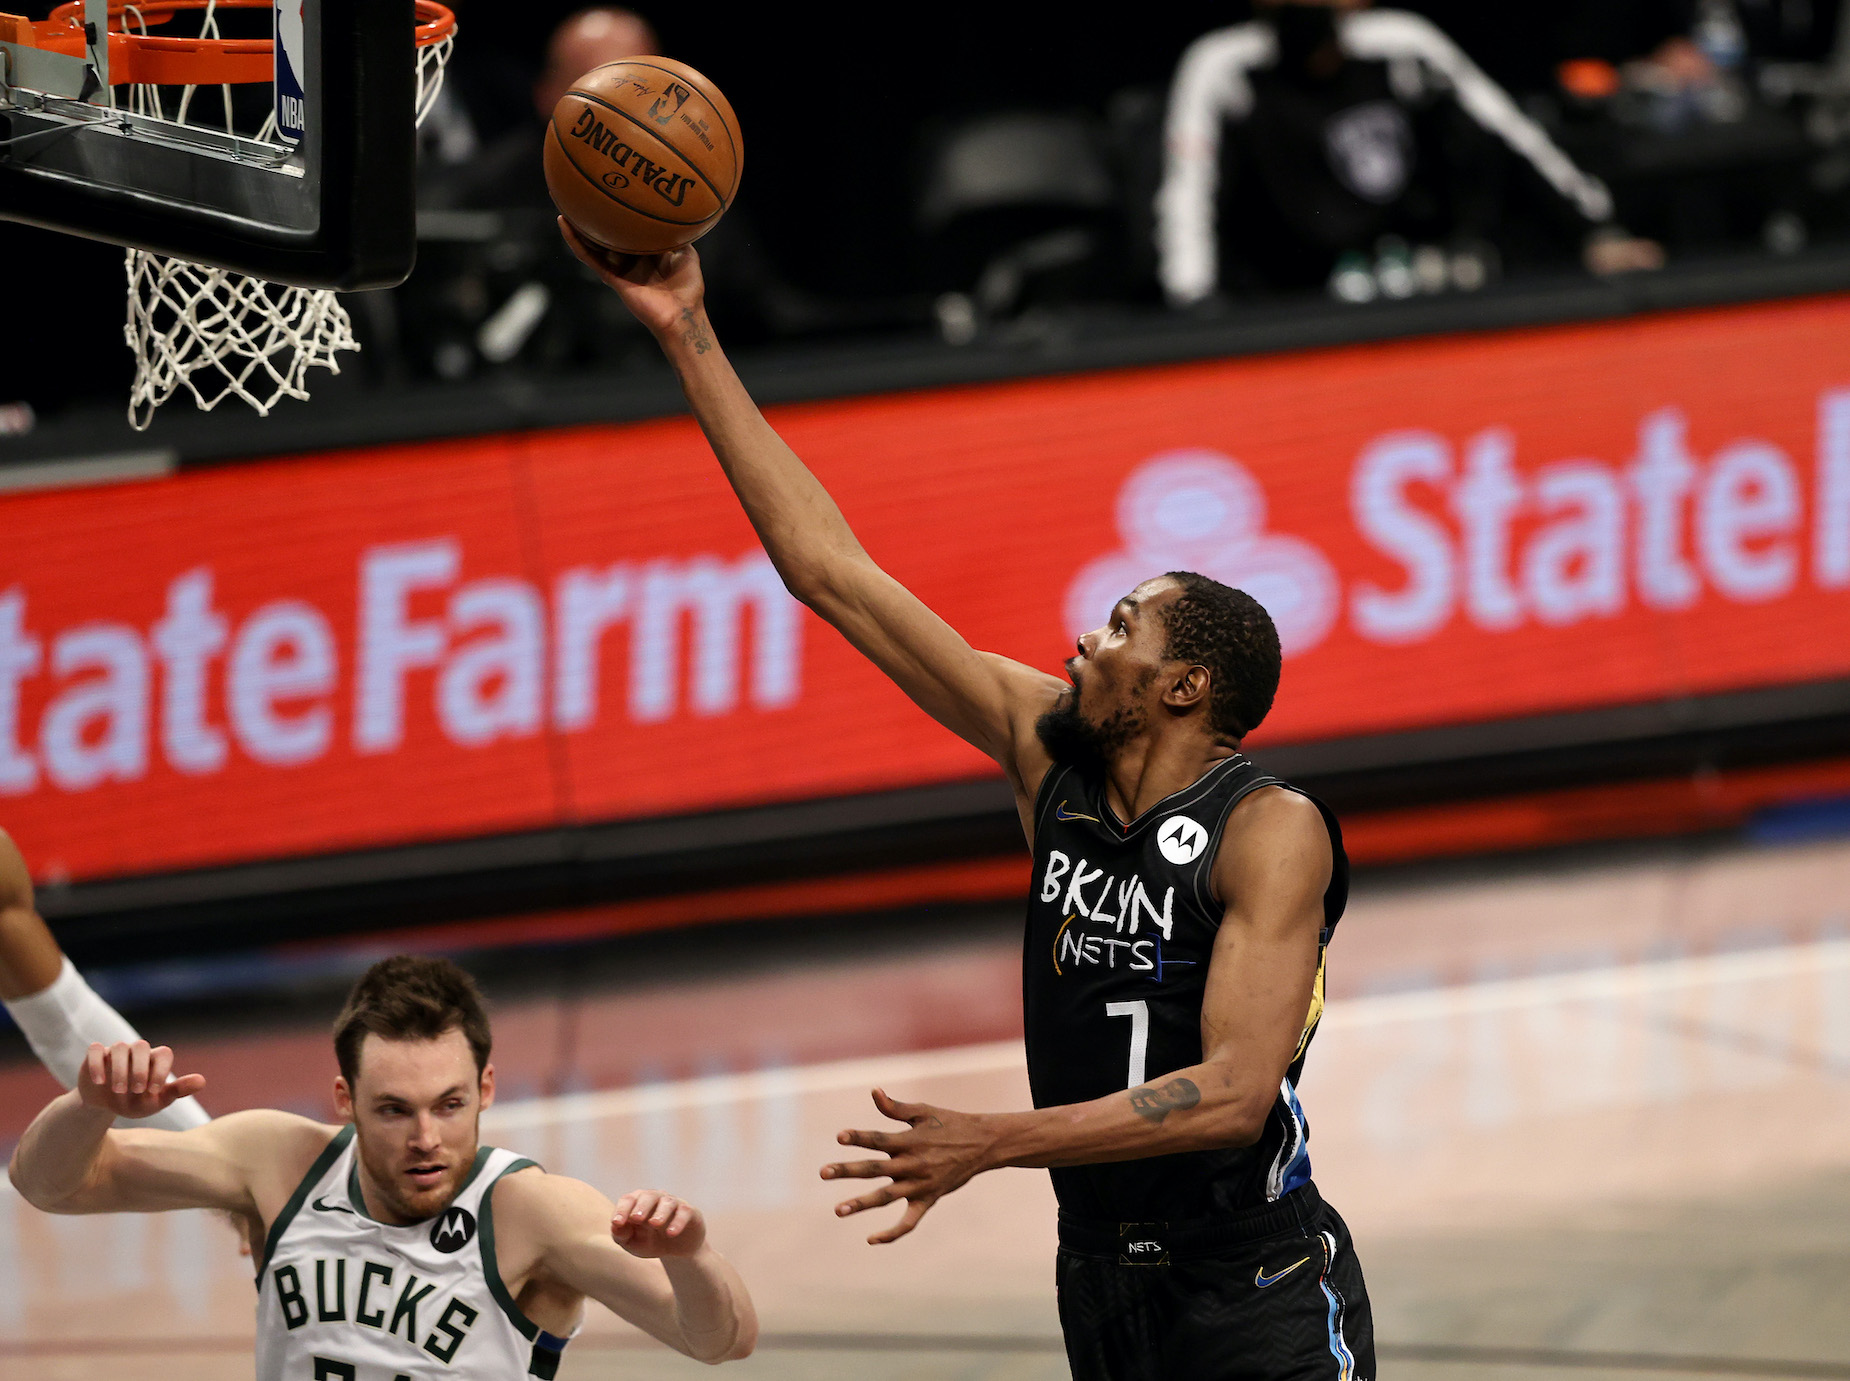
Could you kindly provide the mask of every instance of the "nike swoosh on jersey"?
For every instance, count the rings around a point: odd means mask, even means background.
[[[323,1202],[320,1198],[316,1198],[312,1203],[313,1208],[319,1211],[355,1214],[355,1210],[345,1205]]]
[[[1082,820],[1099,823],[1098,817],[1077,813],[1071,813],[1067,811],[1066,803],[1063,799],[1056,808],[1056,819],[1060,821],[1071,821]]]
[[[1257,1270],[1255,1276],[1255,1285],[1259,1288],[1266,1288],[1288,1275],[1309,1261],[1311,1257],[1307,1256],[1267,1277],[1263,1267]]]

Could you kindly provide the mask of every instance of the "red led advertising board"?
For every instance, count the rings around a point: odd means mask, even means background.
[[[1369,346],[785,407],[772,420],[836,494],[871,553],[977,643],[1056,670],[1072,639],[1143,575],[1186,566],[1252,590],[1275,614],[1288,652],[1279,702],[1255,746],[1850,675],[1850,299],[1832,298],[1575,327]],[[0,500],[0,817],[46,876],[92,877],[870,790],[981,775],[988,764],[918,712],[780,588],[693,424],[675,419],[341,453]]]

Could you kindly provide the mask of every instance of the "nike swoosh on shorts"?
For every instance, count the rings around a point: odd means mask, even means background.
[[[1309,1261],[1311,1257],[1307,1256],[1267,1277],[1263,1267],[1257,1270],[1255,1276],[1255,1285],[1259,1288],[1266,1288],[1288,1275]]]

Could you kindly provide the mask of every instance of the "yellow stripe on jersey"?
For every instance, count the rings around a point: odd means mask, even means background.
[[[1320,947],[1318,965],[1314,981],[1311,1000],[1303,1029],[1293,1060],[1303,1057],[1323,1014],[1325,1003],[1325,968],[1326,950]]]

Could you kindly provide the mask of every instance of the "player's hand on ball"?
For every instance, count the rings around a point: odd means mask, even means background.
[[[646,1259],[694,1256],[704,1244],[706,1236],[704,1217],[699,1209],[675,1197],[653,1190],[626,1193],[615,1205],[611,1226],[612,1239],[633,1256]]]
[[[699,314],[704,298],[704,285],[696,252],[690,247],[649,255],[621,254],[585,239],[563,215],[557,220],[563,237],[573,253],[621,297],[628,309],[658,337],[688,324],[691,314]]]
[[[819,1174],[826,1180],[841,1178],[890,1178],[892,1183],[837,1205],[836,1215],[844,1217],[905,1199],[908,1207],[895,1226],[868,1238],[870,1244],[888,1244],[911,1232],[936,1201],[990,1167],[986,1159],[994,1139],[983,1117],[922,1104],[901,1103],[875,1088],[871,1097],[882,1115],[911,1125],[907,1132],[851,1130],[838,1133],[837,1142],[887,1153],[885,1159],[837,1163],[824,1166]]]
[[[165,1109],[178,1099],[198,1092],[207,1083],[203,1075],[189,1074],[170,1078],[174,1053],[166,1046],[152,1047],[144,1040],[111,1044],[91,1043],[77,1081],[77,1090],[84,1105],[105,1109],[124,1119],[144,1119]]]

